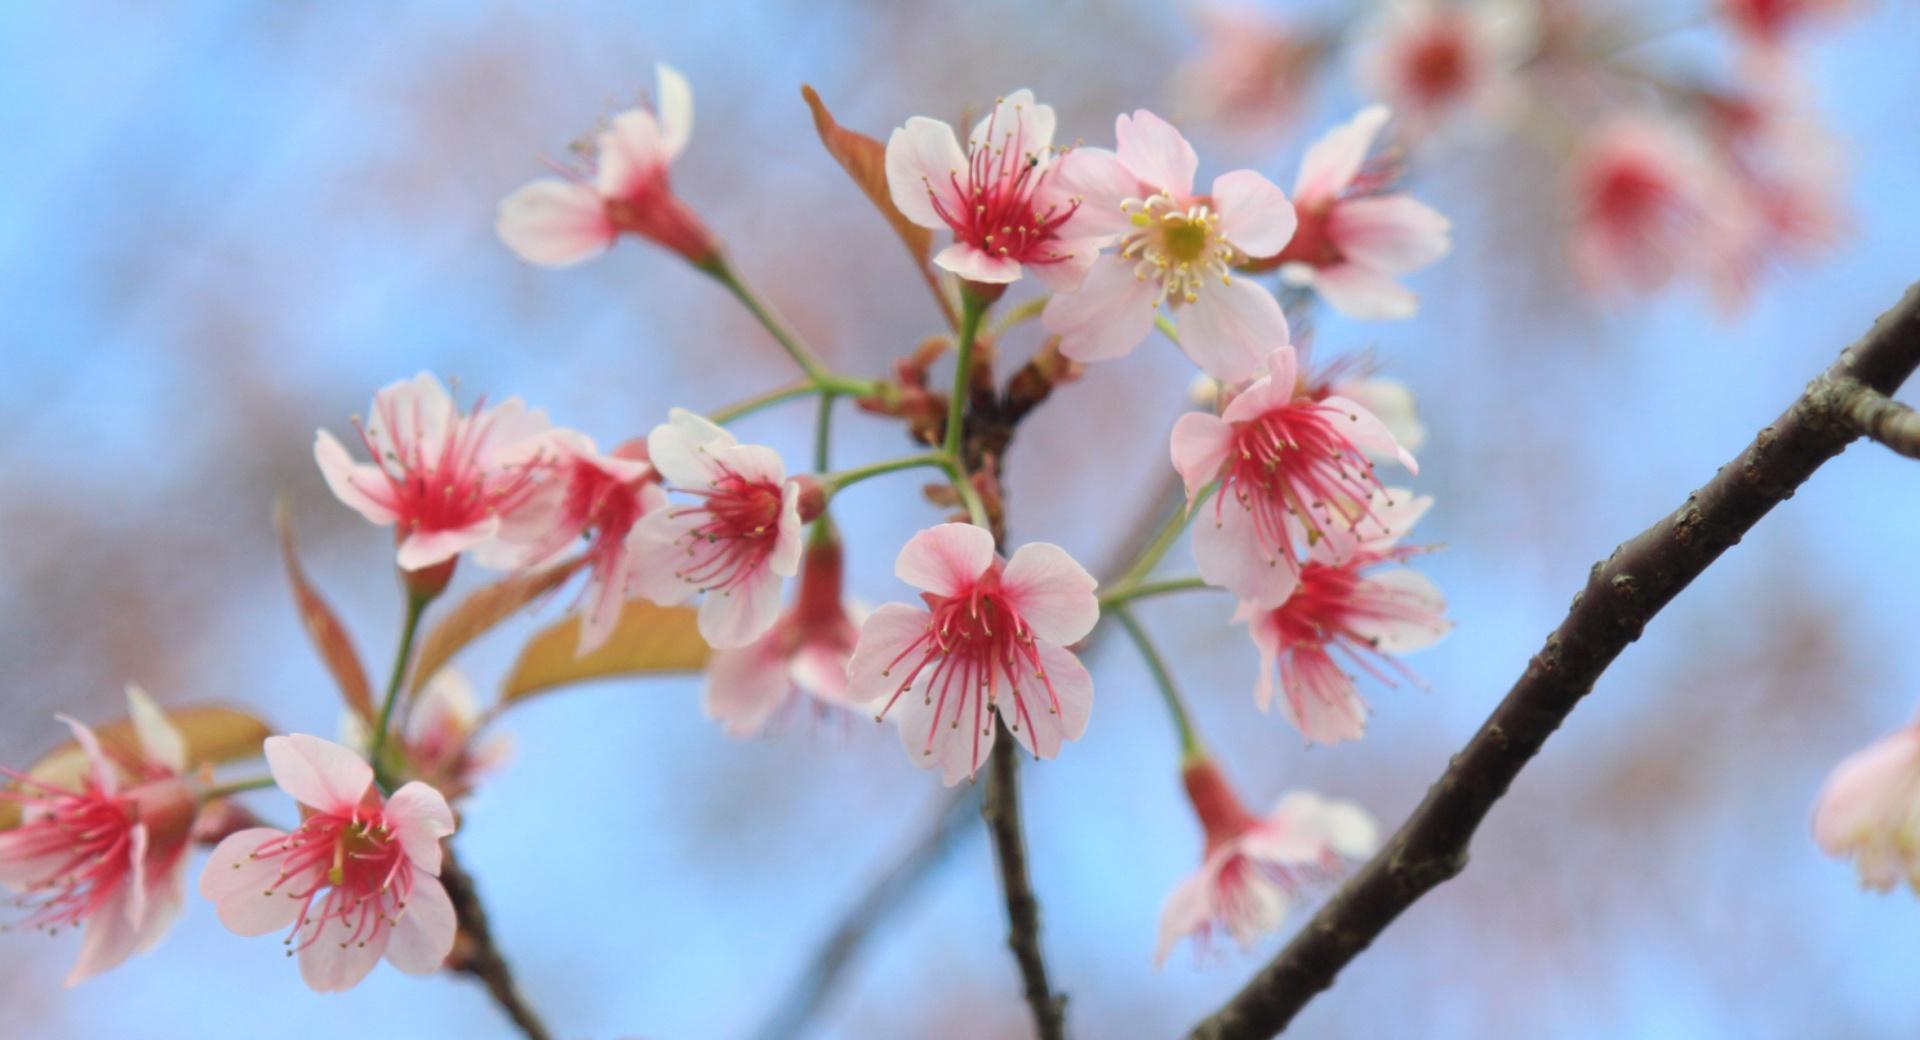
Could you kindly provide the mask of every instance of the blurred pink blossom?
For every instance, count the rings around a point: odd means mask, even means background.
[[[1855,859],[1863,886],[1885,892],[1903,881],[1920,893],[1920,725],[1910,724],[1842,760],[1829,775],[1818,799],[1813,819],[1814,836],[1821,849],[1833,857]]]
[[[762,637],[741,648],[717,650],[708,665],[704,699],[706,714],[720,723],[730,736],[747,737],[759,733],[778,709],[789,701],[795,688],[824,704],[846,707],[856,706],[848,698],[848,664],[859,630],[843,599],[843,549],[836,535],[810,544],[802,558],[797,600]]]

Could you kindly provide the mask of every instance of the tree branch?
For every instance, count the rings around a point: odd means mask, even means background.
[[[1886,394],[1852,380],[1845,380],[1836,385],[1841,412],[1859,433],[1904,456],[1920,459],[1920,414],[1909,407],[1893,400]]]
[[[1039,905],[1027,871],[1026,852],[1018,794],[1019,746],[1010,733],[1002,733],[991,751],[986,796],[982,810],[992,841],[1009,922],[1008,945],[1018,964],[1034,1019],[1039,1040],[1064,1040],[1065,997],[1052,989],[1040,945]]]
[[[459,864],[452,850],[448,849],[444,857],[440,877],[455,911],[464,944],[458,946],[450,963],[454,969],[479,979],[496,1002],[528,1040],[552,1040],[552,1035],[531,1007],[520,994],[508,966],[494,942],[485,910],[472,880]]]
[[[1463,870],[1475,829],[1525,765],[1650,619],[1761,519],[1859,434],[1856,386],[1882,395],[1892,392],[1920,363],[1920,285],[1916,285],[1737,457],[1681,506],[1594,567],[1585,588],[1512,689],[1382,850],[1360,869],[1281,952],[1217,1012],[1191,1030],[1194,1040],[1235,1040],[1275,1035],[1360,952],[1420,896]]]

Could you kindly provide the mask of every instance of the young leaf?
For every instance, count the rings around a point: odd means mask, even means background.
[[[839,125],[811,86],[802,85],[802,95],[811,111],[816,130],[824,146],[892,227],[907,249],[950,324],[957,328],[957,319],[947,294],[929,264],[932,251],[932,231],[909,221],[893,202],[885,171],[885,147],[879,140]]]
[[[626,603],[614,633],[605,645],[585,656],[577,656],[580,620],[576,615],[537,634],[523,650],[504,683],[501,698],[501,707],[529,696],[567,684],[612,676],[687,673],[703,668],[710,651],[698,632],[697,611],[689,606],[664,607],[638,600]]]
[[[475,591],[444,617],[423,640],[414,663],[409,689],[415,694],[459,651],[536,599],[562,584],[580,568],[585,561],[583,556],[542,569],[515,575]]]
[[[371,688],[359,656],[345,627],[309,581],[297,557],[289,511],[284,499],[276,499],[273,513],[287,575],[302,622],[313,645],[338,686],[349,708],[369,723],[375,717]]]

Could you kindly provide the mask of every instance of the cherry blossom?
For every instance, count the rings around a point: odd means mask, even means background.
[[[318,430],[313,451],[321,472],[336,497],[376,525],[395,527],[398,567],[414,572],[451,561],[460,553],[485,543],[500,533],[503,515],[519,510],[536,492],[549,458],[548,422],[543,412],[529,411],[516,397],[491,407],[479,403],[471,414],[462,415],[440,381],[425,371],[411,379],[390,384],[375,395],[369,420],[357,426],[372,463],[357,463],[330,431]]]
[[[1365,90],[1403,116],[1415,132],[1431,131],[1456,113],[1468,112],[1484,117],[1500,115],[1513,99],[1512,72],[1532,33],[1521,4],[1457,3],[1446,0],[1392,0],[1367,27],[1357,53],[1356,74]]]
[[[1834,18],[1855,6],[1853,0],[1719,0],[1719,7],[1736,32],[1749,42],[1767,48],[1777,47],[1784,43],[1792,32],[1806,22]]]
[[[796,688],[823,704],[849,707],[847,668],[859,631],[842,597],[843,550],[837,536],[809,545],[801,562],[798,598],[766,633],[745,647],[715,651],[709,663],[704,698],[705,714],[719,722],[731,737],[748,737],[759,733]]]
[[[512,752],[512,739],[501,733],[476,746],[474,739],[483,718],[471,682],[457,670],[448,666],[434,673],[410,702],[397,737],[411,771],[452,801],[469,792],[480,778],[504,765]],[[371,745],[367,729],[359,714],[346,714],[342,738],[349,747],[364,749]]]
[[[1401,566],[1380,571],[1381,566],[1400,562],[1417,551],[1396,545],[1432,502],[1402,490],[1382,490],[1370,505],[1368,519],[1356,532],[1358,544],[1341,556],[1330,538],[1316,542],[1290,596],[1275,608],[1243,603],[1234,620],[1245,621],[1262,660],[1255,700],[1263,712],[1273,705],[1277,669],[1282,715],[1312,743],[1331,744],[1361,738],[1368,708],[1334,654],[1391,687],[1395,675],[1418,685],[1419,679],[1394,657],[1429,646],[1450,630],[1441,593],[1422,574]]]
[[[1343,552],[1352,545],[1355,527],[1370,518],[1381,486],[1369,454],[1390,458],[1417,472],[1415,461],[1378,417],[1353,400],[1333,394],[1317,399],[1302,393],[1295,350],[1287,345],[1269,355],[1268,373],[1234,396],[1220,416],[1193,411],[1176,422],[1170,439],[1173,464],[1183,478],[1190,501],[1217,479],[1223,485],[1213,501],[1203,506],[1193,534],[1196,558],[1202,578],[1260,606],[1277,606],[1291,594],[1299,574],[1299,558],[1309,541],[1326,546],[1325,552]]]
[[[1291,284],[1313,288],[1334,310],[1358,319],[1404,319],[1414,315],[1418,299],[1395,278],[1435,262],[1450,250],[1449,219],[1408,195],[1383,191],[1392,175],[1368,170],[1365,161],[1372,143],[1390,117],[1386,107],[1375,105],[1361,111],[1349,122],[1331,130],[1309,149],[1301,164],[1293,199],[1300,226],[1287,247],[1269,262],[1280,265],[1282,277]]]
[[[644,515],[630,532],[629,590],[666,606],[706,593],[699,615],[699,631],[711,646],[722,649],[745,646],[765,634],[778,620],[781,582],[797,573],[802,550],[802,525],[819,511],[818,495],[803,496],[802,482],[788,479],[781,458],[768,447],[741,444],[723,428],[693,413],[674,408],[669,421],[650,432],[647,446],[652,463],[677,491],[696,497],[696,504],[673,504]]]
[[[1275,19],[1269,11],[1237,3],[1206,3],[1193,11],[1200,37],[1197,52],[1181,70],[1176,86],[1182,108],[1206,119],[1220,121],[1235,129],[1269,130],[1292,119],[1311,89],[1311,78],[1322,63],[1331,41]]]
[[[1175,128],[1151,112],[1141,110],[1116,120],[1116,152],[1080,147],[1061,160],[1057,176],[1083,199],[1075,225],[1117,249],[1095,261],[1077,290],[1053,296],[1042,315],[1047,329],[1061,336],[1060,352],[1075,361],[1092,362],[1122,357],[1149,336],[1161,305],[1171,308],[1181,349],[1204,371],[1223,381],[1249,378],[1268,351],[1288,341],[1287,323],[1278,302],[1263,288],[1233,271],[1249,258],[1276,255],[1295,231],[1295,213],[1281,190],[1257,172],[1239,169],[1216,178],[1206,196],[1194,192],[1198,160],[1194,150]]]
[[[1282,923],[1294,895],[1305,885],[1334,879],[1347,861],[1371,854],[1378,845],[1377,827],[1370,815],[1354,803],[1323,798],[1308,791],[1292,791],[1281,797],[1266,817],[1256,817],[1244,807],[1223,775],[1208,758],[1187,764],[1182,778],[1205,835],[1202,867],[1178,885],[1163,908],[1154,962],[1159,966],[1182,938],[1193,936],[1197,948],[1204,947],[1215,928],[1226,932],[1245,950]]]
[[[1833,857],[1855,859],[1863,887],[1886,892],[1903,881],[1920,893],[1920,725],[1910,724],[1842,760],[1829,775],[1818,798],[1813,820],[1813,834],[1820,848]]]
[[[949,523],[923,530],[910,539],[896,560],[895,575],[923,591],[926,609],[895,602],[881,606],[862,624],[849,668],[848,699],[879,704],[879,717],[893,711],[909,755],[924,768],[939,768],[948,786],[976,773],[994,743],[996,710],[1022,746],[1040,758],[1055,758],[1065,740],[1077,740],[1087,725],[1092,703],[1092,678],[1068,646],[1088,635],[1100,615],[1094,579],[1060,547],[1043,542],[1024,545],[1007,561],[996,554],[992,535],[976,525]]]
[[[439,969],[451,951],[457,926],[454,908],[438,876],[442,861],[441,840],[455,832],[454,816],[440,792],[417,780],[382,798],[369,765],[349,749],[307,734],[269,737],[263,747],[275,784],[302,805],[303,822],[291,833],[268,827],[248,828],[226,838],[214,850],[200,878],[199,892],[213,904],[223,925],[240,935],[255,936],[290,928],[286,944],[299,958],[302,977],[317,992],[343,991],[357,985],[383,956],[402,972],[423,976]]]
[[[109,755],[91,728],[62,715],[80,749],[70,782],[59,769],[26,774],[0,769],[13,783],[0,796],[20,806],[22,824],[0,834],[0,885],[19,893],[26,926],[53,931],[75,927],[83,928],[82,948],[65,984],[73,986],[154,947],[184,907],[186,858],[198,801],[184,778],[187,766],[184,739],[138,686],[126,688],[138,750],[135,759],[119,761]]]
[[[1646,117],[1620,116],[1595,131],[1574,157],[1572,169],[1575,215],[1572,249],[1575,272],[1597,292],[1652,292],[1683,274],[1701,274],[1709,268],[1716,247],[1743,233],[1735,190],[1694,137],[1665,122]]]
[[[964,152],[949,124],[916,115],[892,133],[885,150],[885,172],[894,204],[911,222],[933,230],[952,230],[954,242],[934,257],[934,263],[971,282],[1010,283],[1030,269],[1048,288],[1059,291],[1076,287],[1097,254],[1099,242],[1078,236],[1075,217],[1080,202],[1059,182],[1052,146],[1056,118],[1052,107],[1036,103],[1032,92],[1023,88],[1002,99],[971,131]]]
[[[635,108],[618,114],[596,138],[592,161],[583,170],[563,169],[564,177],[537,180],[519,189],[502,201],[496,225],[500,238],[525,261],[549,267],[565,267],[604,253],[621,233],[636,234],[676,252],[697,264],[711,260],[719,248],[711,234],[670,188],[669,167],[687,145],[693,127],[692,92],[687,80],[670,66],[657,65],[658,90],[657,109]]]

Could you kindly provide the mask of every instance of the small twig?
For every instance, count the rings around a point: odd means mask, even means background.
[[[1007,943],[1018,964],[1039,1040],[1064,1040],[1066,995],[1055,992],[1049,980],[1040,944],[1039,904],[1027,870],[1026,851],[1018,794],[1019,746],[1010,733],[1002,733],[990,753],[987,792],[981,812],[992,839],[1009,925]]]
[[[1859,433],[1902,455],[1920,459],[1920,413],[1880,392],[1855,380],[1837,380],[1834,387],[1837,408]]]
[[[1920,288],[1918,283],[1771,425],[1764,427],[1744,451],[1680,507],[1595,566],[1584,590],[1518,681],[1397,832],[1242,990],[1190,1033],[1197,1040],[1237,1040],[1275,1035],[1352,960],[1422,895],[1464,870],[1473,832],[1519,773],[1649,620],[1760,520],[1858,435],[1852,408],[1855,384],[1883,394],[1896,389],[1920,364]]]
[[[528,1040],[552,1040],[552,1035],[532,1008],[520,994],[510,969],[494,942],[485,910],[471,878],[460,866],[452,850],[448,849],[443,860],[440,879],[454,908],[461,932],[468,941],[466,947],[457,947],[455,969],[481,980],[494,1000]]]

